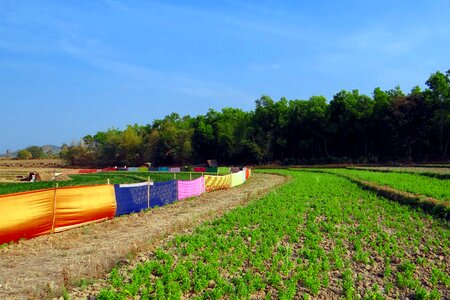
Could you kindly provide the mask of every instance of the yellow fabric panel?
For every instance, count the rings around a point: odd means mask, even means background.
[[[204,176],[205,184],[205,188],[207,192],[211,192],[211,191],[229,188],[231,187],[231,175],[221,176],[206,175]]]
[[[0,221],[0,244],[6,243],[11,241],[15,241],[21,238],[29,238],[48,233],[51,231],[53,217],[54,189],[13,194],[0,196],[0,210],[1,214]]]
[[[243,184],[245,180],[244,181],[243,171],[239,171],[239,172],[231,174],[231,187],[234,187]]]
[[[113,185],[101,185],[96,186],[74,187],[57,189],[56,196],[56,212],[54,230],[57,232],[69,229],[75,227],[115,217],[116,205],[115,194]]]

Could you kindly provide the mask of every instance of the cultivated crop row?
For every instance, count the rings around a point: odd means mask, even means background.
[[[422,176],[418,174],[414,174],[391,172],[388,173],[384,172],[378,172],[361,170],[347,169],[329,169],[327,172],[344,175],[367,181],[373,182],[377,184],[391,187],[397,190],[430,197],[445,202],[450,202],[450,180],[431,178],[426,176]]]
[[[450,230],[447,222],[377,196],[360,188],[346,179],[329,174],[294,171],[277,171],[293,177],[289,183],[248,206],[236,209],[213,221],[199,227],[190,234],[176,236],[162,247],[150,253],[140,262],[115,268],[111,273],[105,287],[99,292],[98,299],[123,299],[139,295],[143,298],[158,299],[192,297],[201,299],[238,298],[271,298],[290,299],[299,296],[305,299],[311,297],[352,299],[358,297],[369,299],[381,299],[385,297],[413,296],[419,299],[438,299],[450,296]]]
[[[443,179],[450,179],[450,166],[443,166],[437,167],[431,166],[409,167],[386,167],[354,167],[354,169],[367,170],[383,172],[389,172],[410,173],[414,173],[419,174],[425,176]]]

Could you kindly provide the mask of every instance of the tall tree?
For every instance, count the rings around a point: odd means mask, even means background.
[[[450,138],[450,69],[444,74],[438,71],[430,76],[426,83],[429,88],[426,92],[427,97],[434,109],[433,117],[437,130],[439,147],[440,153],[443,158],[447,158],[448,154]]]

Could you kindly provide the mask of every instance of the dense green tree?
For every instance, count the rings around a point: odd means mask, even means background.
[[[105,166],[138,165],[148,161],[155,165],[179,165],[205,163],[207,159],[216,159],[222,164],[279,163],[382,162],[393,162],[447,159],[449,154],[450,134],[450,70],[445,73],[436,72],[425,82],[428,88],[423,91],[416,85],[407,96],[398,85],[389,91],[376,87],[371,96],[362,94],[357,90],[349,91],[343,90],[335,94],[329,103],[323,96],[313,96],[306,100],[281,98],[278,102],[267,96],[262,96],[256,100],[254,111],[247,112],[233,108],[224,108],[220,111],[211,109],[205,114],[193,118],[173,113],[144,126],[136,125],[128,126],[123,130],[113,128],[85,136],[81,142],[63,148],[60,156],[72,164]],[[31,152],[35,158],[42,154]]]
[[[429,88],[426,92],[426,96],[433,108],[433,119],[435,124],[437,137],[439,145],[440,154],[446,159],[448,156],[450,137],[450,70],[444,74],[438,71],[430,76],[426,83]]]
[[[19,150],[17,154],[17,158],[22,159],[31,159],[32,157],[32,152],[31,154],[28,150],[24,149],[21,149],[23,150]]]
[[[25,149],[26,150],[30,153],[31,153],[33,159],[45,158],[45,154],[42,148],[38,146],[30,146]]]

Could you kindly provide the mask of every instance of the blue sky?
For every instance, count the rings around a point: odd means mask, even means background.
[[[374,88],[390,89],[398,85],[407,93],[415,85],[422,86],[432,72],[450,70],[450,1],[394,1],[258,1],[74,1],[16,1],[0,0],[0,153],[35,145],[71,143],[88,134],[114,127],[122,129],[128,124],[144,125],[173,112],[193,116],[206,113],[209,108],[218,110],[227,106],[250,110],[254,109],[254,100],[264,94],[276,99],[284,96],[290,99],[306,99],[313,95],[325,95],[329,101],[340,90],[359,89],[362,93],[371,94]]]

